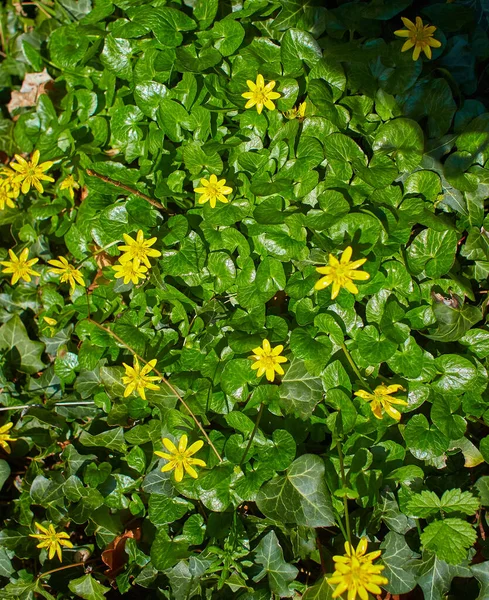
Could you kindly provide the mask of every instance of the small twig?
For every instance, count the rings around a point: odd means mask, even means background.
[[[242,466],[245,460],[249,450],[251,446],[259,425],[265,407],[264,403],[261,403],[251,435],[246,448],[241,459],[239,466]]]
[[[86,173],[90,176],[95,177],[105,182],[125,190],[131,194],[135,195],[145,200],[157,208],[165,212],[169,212],[167,208],[160,203],[149,196],[116,180],[114,180],[106,176],[100,174],[90,169],[86,169]]]
[[[98,561],[99,559],[95,558],[84,562],[75,563],[68,565],[67,565],[39,574],[38,579],[40,579],[46,576],[59,571],[72,568],[74,567],[83,566],[89,563]]]
[[[210,439],[204,428],[188,405],[183,399],[174,386],[167,380],[163,374],[154,367],[152,369],[171,390],[186,409],[204,436],[207,442],[220,462],[224,462],[218,451]],[[133,354],[137,359],[147,365],[149,363],[132,348],[128,345],[116,334],[110,329],[102,325],[90,318],[86,319],[97,327],[110,335]]]
[[[27,405],[4,407],[0,407],[0,411],[6,411],[19,410],[31,408],[47,408],[43,405],[39,404],[30,404],[32,405]],[[92,401],[79,401],[75,402],[58,402],[54,403],[54,406],[72,406],[93,405],[96,403]]]

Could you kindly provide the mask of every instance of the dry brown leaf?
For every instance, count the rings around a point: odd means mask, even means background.
[[[141,537],[141,529],[138,527],[125,531],[122,535],[116,537],[107,547],[102,553],[101,558],[108,568],[104,573],[110,578],[114,578],[127,562],[128,558],[125,549],[126,540],[130,538],[138,541]]]
[[[21,86],[20,91],[11,91],[11,99],[7,106],[8,111],[12,115],[15,110],[22,107],[31,107],[36,106],[38,97],[42,94],[46,92],[46,87],[53,81],[46,69],[39,73],[27,73]]]

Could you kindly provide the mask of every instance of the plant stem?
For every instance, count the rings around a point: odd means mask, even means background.
[[[59,571],[72,568],[74,567],[83,566],[89,563],[97,561],[99,559],[93,559],[83,562],[75,563],[68,565],[63,566],[43,573],[39,574],[38,579],[40,579],[46,576]]]
[[[372,391],[369,385],[361,374],[358,368],[352,358],[350,353],[347,348],[344,342],[340,343],[344,354],[353,370],[359,379],[361,381],[362,385],[366,387],[368,391]]]
[[[116,240],[101,248],[95,251],[89,256],[85,258],[74,267],[78,269],[86,262],[97,255],[103,252],[109,248],[120,243],[120,240]]]
[[[264,403],[261,403],[251,435],[246,448],[241,459],[239,466],[242,466],[245,460],[252,443],[255,435],[258,429],[259,424],[264,411],[264,407],[265,407]]]
[[[131,194],[135,195],[145,200],[157,208],[163,211],[168,213],[169,211],[167,208],[157,201],[136,189],[130,187],[116,180],[114,180],[106,176],[100,174],[90,169],[86,169],[86,173],[90,176],[100,179],[105,182],[125,190]]]
[[[204,436],[207,442],[220,462],[224,462],[218,451],[210,439],[204,428],[188,405],[183,399],[176,389],[165,377],[162,373],[155,368],[152,369],[170,389],[186,409]],[[102,325],[90,318],[86,319],[97,327],[110,335],[117,341],[131,352],[138,360],[147,365],[149,361],[147,361],[128,345],[116,334],[110,329]]]
[[[28,405],[12,406],[4,407],[0,407],[0,412],[5,411],[20,410],[35,407],[40,407],[45,408],[45,406],[41,404],[32,404]],[[54,406],[69,406],[73,405],[80,406],[93,405],[96,403],[92,401],[79,401],[81,402],[75,401],[77,402],[58,402],[54,403]]]
[[[340,474],[343,488],[347,488],[347,483],[345,474],[343,453],[342,452],[340,440],[338,439],[336,443],[339,458],[340,468]],[[352,545],[352,541],[350,523],[348,505],[346,495],[343,495],[343,502],[345,514],[345,520],[346,530],[348,542]]]

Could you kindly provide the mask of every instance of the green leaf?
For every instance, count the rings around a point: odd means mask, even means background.
[[[422,561],[419,565],[418,572],[418,585],[422,588],[425,600],[443,600],[446,596],[450,589],[452,581],[455,577],[471,577],[471,572],[469,568],[462,566],[453,566],[444,561],[439,559],[436,555],[430,552],[425,552]]]
[[[475,543],[477,536],[472,526],[467,522],[457,518],[447,518],[440,521],[435,521],[426,527],[420,537],[423,547],[427,550],[434,552],[439,559],[455,565],[463,561],[467,556],[467,550]]]
[[[320,401],[322,397],[322,384],[320,378],[310,375],[305,366],[305,363],[301,359],[293,358],[283,378],[280,388],[280,399],[288,413],[294,413],[304,420],[310,417],[315,407]]]
[[[282,548],[274,531],[272,530],[261,540],[255,550],[256,554],[255,558],[256,562],[263,567],[262,571],[253,577],[253,581],[258,582],[262,580],[267,575],[271,592],[281,597],[292,597],[294,593],[288,584],[295,579],[299,572],[296,567],[284,561]]]
[[[7,480],[10,475],[11,471],[9,464],[4,460],[0,460],[0,491],[4,484]]]
[[[239,22],[232,19],[226,19],[215,23],[212,32],[214,43],[214,47],[219,51],[222,56],[229,56],[235,53],[242,43],[245,36],[245,30]]]
[[[73,580],[69,582],[68,586],[70,590],[79,597],[83,598],[85,600],[103,600],[110,588],[106,587],[101,584],[89,574]]]
[[[466,428],[466,421],[461,415],[453,414],[452,404],[448,398],[437,396],[434,402],[431,411],[431,418],[434,424],[451,440],[457,440],[465,435]],[[458,403],[455,404],[455,409],[458,408]]]
[[[419,518],[425,518],[440,513],[448,514],[457,513],[461,513],[467,515],[472,515],[478,510],[480,505],[478,499],[469,492],[463,492],[459,489],[453,489],[445,491],[441,499],[433,492],[429,491],[423,491],[418,494],[414,494],[407,503],[406,508],[412,516]]]
[[[171,498],[157,494],[151,494],[148,502],[149,511],[148,515],[151,522],[156,526],[168,524],[178,520],[184,516],[192,506],[190,503],[182,498]]]
[[[468,359],[456,354],[446,354],[436,358],[434,364],[437,370],[440,375],[432,384],[433,389],[440,394],[458,394],[472,390],[476,379],[477,371],[475,366]]]
[[[124,438],[123,427],[119,427],[117,428],[108,430],[97,435],[93,435],[86,431],[82,431],[79,440],[81,444],[87,447],[104,447],[121,453],[126,452],[126,446]]]
[[[460,340],[471,327],[482,319],[482,313],[478,308],[469,304],[465,303],[458,297],[454,297],[450,299],[443,298],[439,302],[436,298],[433,307],[433,312],[436,319],[436,328],[429,329],[429,335],[425,334],[427,338],[443,342],[450,342]],[[470,330],[466,335],[474,336]],[[463,345],[464,342],[460,341]]]
[[[422,460],[428,460],[436,458],[440,456],[448,449],[449,441],[447,437],[435,427],[430,427],[428,421],[424,415],[419,414],[412,417],[409,421],[404,431],[404,435],[407,446],[413,455]]]
[[[384,586],[386,590],[392,594],[406,594],[416,587],[416,555],[406,543],[404,535],[390,531],[386,535],[384,540],[381,545],[382,553],[382,561],[386,568],[381,574],[388,579],[388,583]]]
[[[20,359],[18,369],[23,372],[32,374],[42,370],[45,366],[41,359],[41,356],[45,347],[43,343],[36,341],[31,341],[28,336],[27,331],[19,316],[15,313],[10,320],[0,327],[0,349],[7,350],[12,350],[14,347],[18,352]]]
[[[383,151],[392,154],[398,168],[402,172],[408,172],[414,170],[421,161],[424,148],[424,137],[422,129],[415,121],[405,118],[397,118],[381,125],[377,130],[373,145],[373,150],[378,151]]]
[[[301,74],[303,60],[310,68],[322,58],[322,52],[320,46],[311,34],[294,28],[287,30],[281,41],[281,56],[284,69],[284,74],[295,76]]]
[[[306,589],[302,597],[302,600],[332,600],[335,587],[327,582],[327,577],[322,577],[315,585]]]
[[[398,344],[389,340],[386,336],[378,331],[376,327],[372,325],[368,325],[361,330],[357,337],[357,341],[358,349],[363,358],[370,364],[375,365],[388,360],[394,355]]]
[[[258,507],[267,517],[286,523],[292,523],[314,527],[326,527],[334,524],[331,500],[328,494],[324,480],[324,462],[316,455],[304,454],[293,462],[284,476],[277,476],[263,486],[258,494],[256,501]]]
[[[425,229],[414,239],[407,252],[408,262],[408,266],[410,270],[414,275],[418,275],[424,270],[429,277],[436,278],[447,273],[453,264],[457,247],[457,235],[454,230],[449,230],[441,232],[430,229]]]

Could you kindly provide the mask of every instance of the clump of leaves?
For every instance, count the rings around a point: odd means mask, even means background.
[[[489,193],[488,16],[482,2],[334,1],[213,0],[62,0],[22,4],[9,0],[0,10],[2,96],[0,193],[1,267],[0,320],[0,582],[4,598],[157,598],[316,599],[414,593],[432,600],[446,597],[486,598],[489,583],[486,508],[489,504],[489,440],[487,290],[489,259],[487,200]]]

